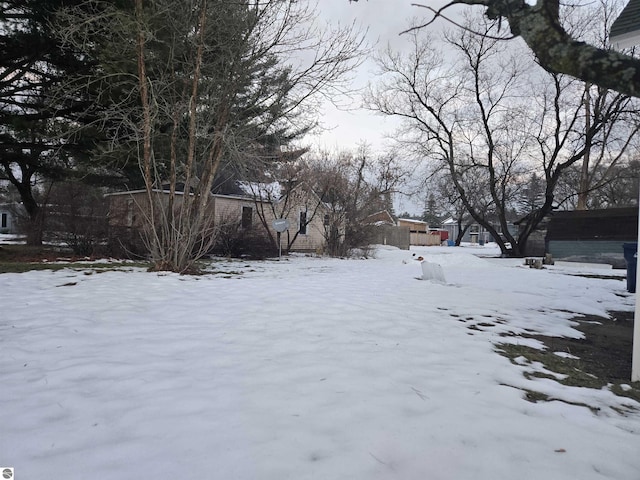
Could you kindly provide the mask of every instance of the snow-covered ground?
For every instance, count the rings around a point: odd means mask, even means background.
[[[4,234],[0,233],[0,244],[21,244],[25,243],[25,238],[23,235],[11,234]]]
[[[196,277],[151,273],[138,269],[100,273],[67,270],[0,274],[0,466],[14,467],[17,479],[62,478],[66,480],[183,479],[302,480],[306,479],[499,480],[640,479],[640,413],[632,410],[624,416],[616,411],[640,406],[609,391],[564,386],[547,379],[525,379],[525,366],[515,365],[494,351],[494,342],[527,340],[499,335],[533,330],[548,334],[577,336],[569,319],[576,313],[603,315],[609,310],[632,310],[633,302],[621,280],[578,277],[572,273],[603,273],[600,268],[559,266],[538,270],[522,267],[522,261],[474,256],[496,252],[491,248],[426,248],[407,251],[380,249],[373,260],[348,260],[295,257],[283,261],[214,263],[215,274]],[[442,266],[446,284],[419,280],[421,269],[412,252]],[[522,389],[536,390],[566,401],[590,405],[593,409],[560,401],[529,403]],[[473,323],[483,325],[478,331],[467,328]]]

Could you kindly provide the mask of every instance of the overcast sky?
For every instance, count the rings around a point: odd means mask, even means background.
[[[417,0],[363,0],[351,3],[347,0],[319,0],[318,10],[325,20],[332,23],[337,22],[348,24],[354,21],[361,25],[363,29],[368,29],[367,40],[374,46],[374,50],[380,50],[390,42],[394,47],[400,47],[407,41],[406,37],[398,35],[410,25],[412,17],[423,17],[430,13],[425,9],[412,6]],[[342,149],[355,149],[358,144],[364,141],[370,144],[376,150],[381,150],[385,144],[384,133],[392,133],[397,125],[396,121],[361,109],[353,111],[341,111],[328,104],[322,113],[322,122],[329,130],[309,139],[316,145],[333,150]],[[370,57],[356,72],[355,87],[364,88],[368,82],[375,82],[376,65]],[[444,2],[430,0],[428,5],[435,6]],[[354,99],[357,107],[361,103]]]
[[[431,18],[429,10],[410,5],[420,0],[363,0],[351,3],[347,0],[318,0],[318,10],[325,21],[333,23],[349,24],[355,21],[364,29],[368,29],[367,40],[373,47],[373,52],[379,51],[389,43],[396,49],[408,44],[409,39],[399,34],[409,27],[413,18]],[[362,109],[348,110],[339,110],[330,104],[326,104],[321,114],[321,121],[328,130],[307,139],[312,147],[334,151],[347,150],[356,151],[358,144],[365,142],[370,145],[374,154],[385,150],[385,145],[391,143],[384,137],[391,134],[400,125],[397,119],[382,116]],[[393,202],[397,213],[407,211],[412,214],[421,214],[424,207],[422,195],[411,198],[401,195],[396,195]],[[377,67],[371,56],[355,73],[355,87],[364,88],[370,82],[375,83]],[[444,4],[445,0],[430,0],[423,2],[435,8]],[[438,24],[428,27],[432,31],[442,30],[446,23],[439,19]],[[356,98],[353,102],[355,106],[360,106],[360,101]]]

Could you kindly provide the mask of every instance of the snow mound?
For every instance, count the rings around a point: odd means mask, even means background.
[[[430,280],[439,283],[446,283],[445,277],[442,268],[439,264],[438,264],[425,261],[421,262],[422,274],[422,280]]]

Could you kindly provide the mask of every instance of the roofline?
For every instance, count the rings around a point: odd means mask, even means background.
[[[252,197],[248,196],[216,194],[210,194],[211,197],[232,199],[255,202],[257,200]],[[133,195],[131,194],[147,193],[147,189],[139,189],[137,190],[132,190],[121,192],[116,192],[104,194],[105,197],[110,196]],[[160,193],[169,194],[172,193],[168,190],[162,189],[153,189],[152,192],[155,193]],[[178,195],[184,195],[184,191],[176,191],[175,194]],[[259,200],[263,203],[269,203],[262,200]]]
[[[629,48],[640,44],[640,0],[629,0],[612,23],[609,32],[610,37],[609,41],[612,46],[616,46],[619,49]]]
[[[259,201],[262,203],[271,203],[271,202],[249,196],[232,195],[218,194],[211,194],[212,197],[219,198],[235,199],[239,200],[255,202],[255,201]]]
[[[109,196],[113,196],[128,195],[140,193],[145,193],[148,191],[145,189],[140,189],[136,190],[129,190],[120,192],[116,192],[108,193],[104,194],[105,197]],[[169,193],[171,192],[167,190],[153,189],[152,192],[157,193]],[[177,192],[174,193],[182,195],[184,193],[182,192],[175,191]]]
[[[398,218],[398,222],[403,221],[409,222],[412,223],[418,223],[428,225],[428,222],[406,218]]]
[[[640,31],[632,31],[620,34],[610,38],[609,40],[611,44],[616,46],[618,49],[622,49],[631,48],[640,44]]]

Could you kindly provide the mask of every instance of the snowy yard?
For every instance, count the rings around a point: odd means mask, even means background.
[[[182,479],[267,480],[343,479],[460,480],[588,480],[640,478],[640,404],[609,391],[565,386],[548,379],[526,379],[522,372],[542,366],[517,365],[494,351],[496,342],[533,342],[515,335],[527,331],[570,336],[580,335],[569,320],[577,314],[606,315],[607,310],[632,310],[634,300],[621,280],[585,278],[574,274],[595,272],[563,266],[535,270],[523,267],[521,260],[479,258],[475,254],[496,253],[492,248],[435,248],[413,251],[443,266],[446,284],[418,280],[422,271],[410,252],[382,249],[369,261],[296,257],[278,262],[215,262],[216,274],[194,277],[152,273],[137,269],[99,273],[66,270],[0,274],[0,466],[14,467],[17,480],[56,478],[68,480]],[[561,400],[533,403],[525,400],[525,390],[535,390]]]

